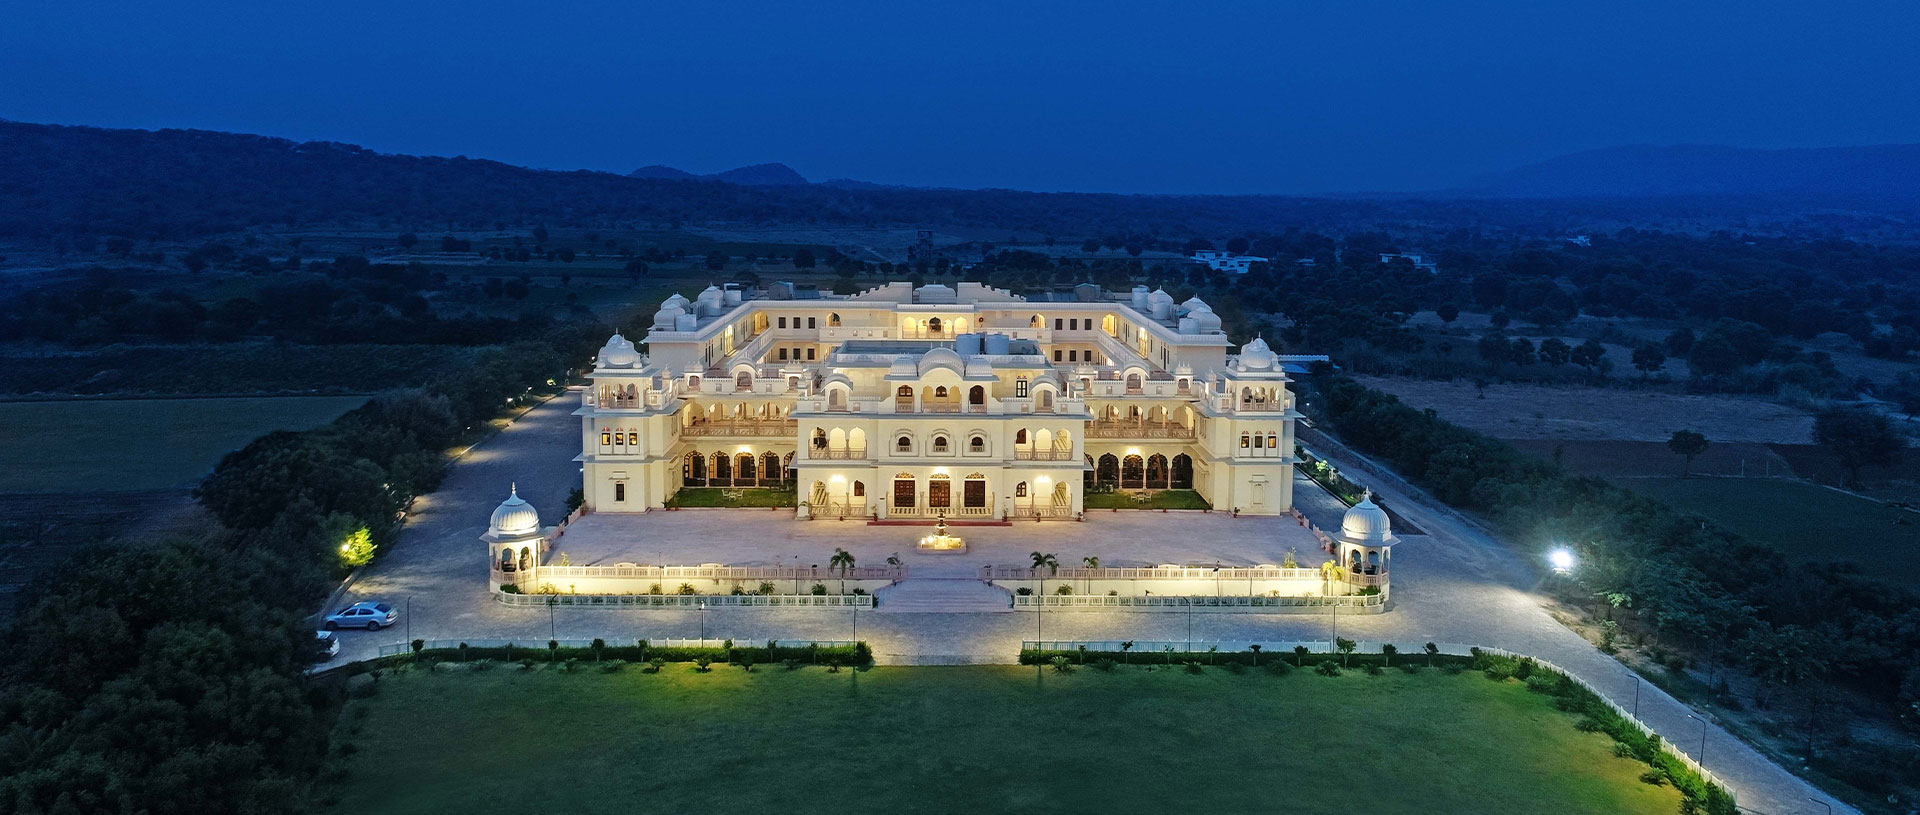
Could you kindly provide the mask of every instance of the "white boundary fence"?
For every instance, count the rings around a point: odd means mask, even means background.
[[[496,593],[496,597],[503,605],[523,607],[575,606],[618,608],[667,608],[696,609],[702,606],[715,607],[847,608],[873,608],[873,595],[671,595],[523,594]]]
[[[1135,640],[1128,650],[1121,641],[1072,641],[1022,641],[1021,649],[1073,652],[1083,647],[1090,652],[1110,652],[1123,651],[1140,656],[1144,663],[1167,652],[1200,653],[1215,651],[1222,654],[1248,652],[1254,644],[1260,645],[1262,658],[1292,656],[1296,647],[1305,646],[1312,653],[1324,655],[1335,652],[1328,641],[1274,641],[1270,642],[1203,640],[1185,641],[1161,641]],[[1674,744],[1582,678],[1548,660],[1496,647],[1467,645],[1455,643],[1435,643],[1440,654],[1455,656],[1470,656],[1476,648],[1483,653],[1514,659],[1527,659],[1539,666],[1564,676],[1599,699],[1621,717],[1649,737],[1657,739],[1662,750],[1711,783],[1719,786],[1737,801],[1737,791]],[[1396,658],[1419,662],[1425,654],[1424,641],[1408,646],[1391,642],[1401,649]],[[1382,642],[1357,642],[1354,654],[1380,655]]]
[[[1290,609],[1335,607],[1363,609],[1370,613],[1383,611],[1387,598],[1385,593],[1380,594],[1325,597],[1214,596],[1174,596],[1160,595],[1136,596],[1070,595],[1013,595],[1014,609],[1057,609],[1065,611],[1119,609],[1142,611],[1177,611],[1190,608],[1257,613],[1270,613]]]
[[[1014,566],[981,566],[982,580],[1036,580],[1044,578],[1050,581],[1077,580],[1272,580],[1323,580],[1319,568],[1247,567],[1163,566],[1139,568],[1127,567],[1111,567],[1091,568],[1063,566],[1054,571]]]
[[[669,580],[810,580],[816,582],[833,579],[860,580],[904,580],[908,575],[907,566],[860,566],[846,570],[844,575],[837,569],[805,567],[704,565],[700,566],[648,566],[629,564],[608,566],[568,566],[544,565],[537,567],[536,572],[542,581],[563,578],[625,578]]]
[[[497,648],[512,647],[528,649],[529,657],[547,650],[547,640],[530,641],[499,639],[471,639],[467,640],[425,640],[423,646],[425,650],[442,649],[456,649],[463,643],[472,648]],[[842,647],[854,645],[853,641],[831,640],[795,640],[731,639],[732,645],[737,648],[761,648],[773,646],[802,648],[810,646],[829,647]],[[730,641],[725,638],[648,638],[648,647],[673,648],[723,648]],[[397,643],[379,646],[377,655],[382,657],[411,653],[410,643]],[[569,648],[590,648],[592,640],[574,639],[557,640],[559,646]],[[637,644],[638,640],[606,641],[607,647],[630,647]]]

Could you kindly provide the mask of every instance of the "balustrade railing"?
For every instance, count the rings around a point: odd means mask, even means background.
[[[684,426],[681,430],[682,436],[743,436],[766,437],[793,437],[797,432],[799,423],[795,420],[729,420],[697,422]]]
[[[857,566],[843,572],[829,568],[774,566],[650,566],[630,564],[609,566],[538,566],[539,579],[544,582],[559,578],[623,578],[673,580],[747,581],[760,580],[822,580],[826,579],[869,580],[904,580],[909,573],[906,565]]]
[[[1173,423],[1119,422],[1103,421],[1087,423],[1086,435],[1091,438],[1157,438],[1192,439],[1196,436],[1192,429]]]
[[[864,448],[808,448],[808,459],[867,459],[867,452]]]
[[[1073,453],[1069,450],[1043,450],[1015,449],[1015,460],[1060,461],[1069,461],[1073,459]]]

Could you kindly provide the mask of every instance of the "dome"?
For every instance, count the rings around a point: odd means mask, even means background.
[[[1204,311],[1211,312],[1211,308],[1202,300],[1196,295],[1180,305],[1190,312],[1199,311]]]
[[[923,373],[934,367],[947,367],[957,372],[963,372],[965,368],[965,361],[958,353],[948,348],[941,347],[929,351],[921,357],[918,366],[918,372]]]
[[[639,360],[639,355],[633,343],[617,332],[608,341],[599,352],[598,361],[599,366],[614,367],[628,367],[633,365]]]
[[[1263,338],[1257,338],[1241,348],[1239,356],[1239,367],[1243,370],[1265,370],[1273,368],[1278,359]]]
[[[1171,304],[1173,301],[1173,297],[1162,288],[1154,290],[1148,297],[1149,305],[1163,303]]]
[[[684,309],[675,305],[667,304],[655,313],[653,325],[657,328],[664,328],[670,331],[676,323],[678,317],[685,313]]]
[[[537,534],[540,529],[540,521],[536,510],[529,503],[517,497],[517,484],[511,489],[510,497],[501,503],[491,515],[489,533],[499,537],[517,537]]]
[[[1343,541],[1365,545],[1390,545],[1397,540],[1391,532],[1391,521],[1386,512],[1371,500],[1371,490],[1364,494],[1362,501],[1347,510],[1342,520],[1341,537]]]
[[[663,302],[662,308],[675,307],[685,309],[690,303],[689,299],[680,294],[674,293]]]

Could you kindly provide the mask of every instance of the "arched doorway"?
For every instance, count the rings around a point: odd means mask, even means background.
[[[694,487],[703,487],[707,485],[708,477],[705,456],[696,452],[688,452],[684,458],[683,467],[683,486]]]
[[[1194,481],[1193,465],[1191,457],[1186,454],[1179,454],[1172,458],[1170,488],[1175,489],[1192,489]]]
[[[1120,463],[1118,458],[1112,453],[1101,455],[1096,466],[1096,483],[1110,487],[1118,484],[1120,480]]]
[[[1120,487],[1125,488],[1144,488],[1145,484],[1144,473],[1144,461],[1140,455],[1128,455],[1121,461],[1120,480]]]
[[[917,507],[915,478],[903,474],[895,477],[893,484],[892,507],[910,510]]]
[[[1168,462],[1165,456],[1160,454],[1155,454],[1148,457],[1146,464],[1146,476],[1145,483],[1148,488],[1156,488],[1163,489],[1169,486]]]
[[[951,509],[951,478],[943,473],[930,476],[928,484],[928,496],[927,505],[928,509],[936,512],[945,511]]]

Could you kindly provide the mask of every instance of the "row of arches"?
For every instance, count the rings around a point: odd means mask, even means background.
[[[939,317],[921,319],[903,318],[901,322],[901,333],[904,338],[951,338],[968,330],[968,320],[964,317],[943,318]]]
[[[1130,489],[1192,489],[1194,481],[1192,458],[1186,454],[1179,454],[1170,458],[1160,454],[1143,457],[1134,453],[1123,457],[1109,453],[1099,457],[1090,476],[1092,484],[1111,488]]]
[[[636,384],[618,385],[602,384],[597,389],[596,406],[604,408],[633,408],[640,407],[640,390]]]
[[[510,572],[531,570],[533,568],[532,551],[530,547],[523,546],[516,552],[512,547],[508,546],[501,549],[495,568],[502,572]]]
[[[723,452],[715,452],[709,456],[696,452],[688,452],[683,458],[683,486],[692,487],[725,486],[782,486],[790,479],[792,453],[784,457],[771,452],[757,456],[751,453],[728,454]]]

